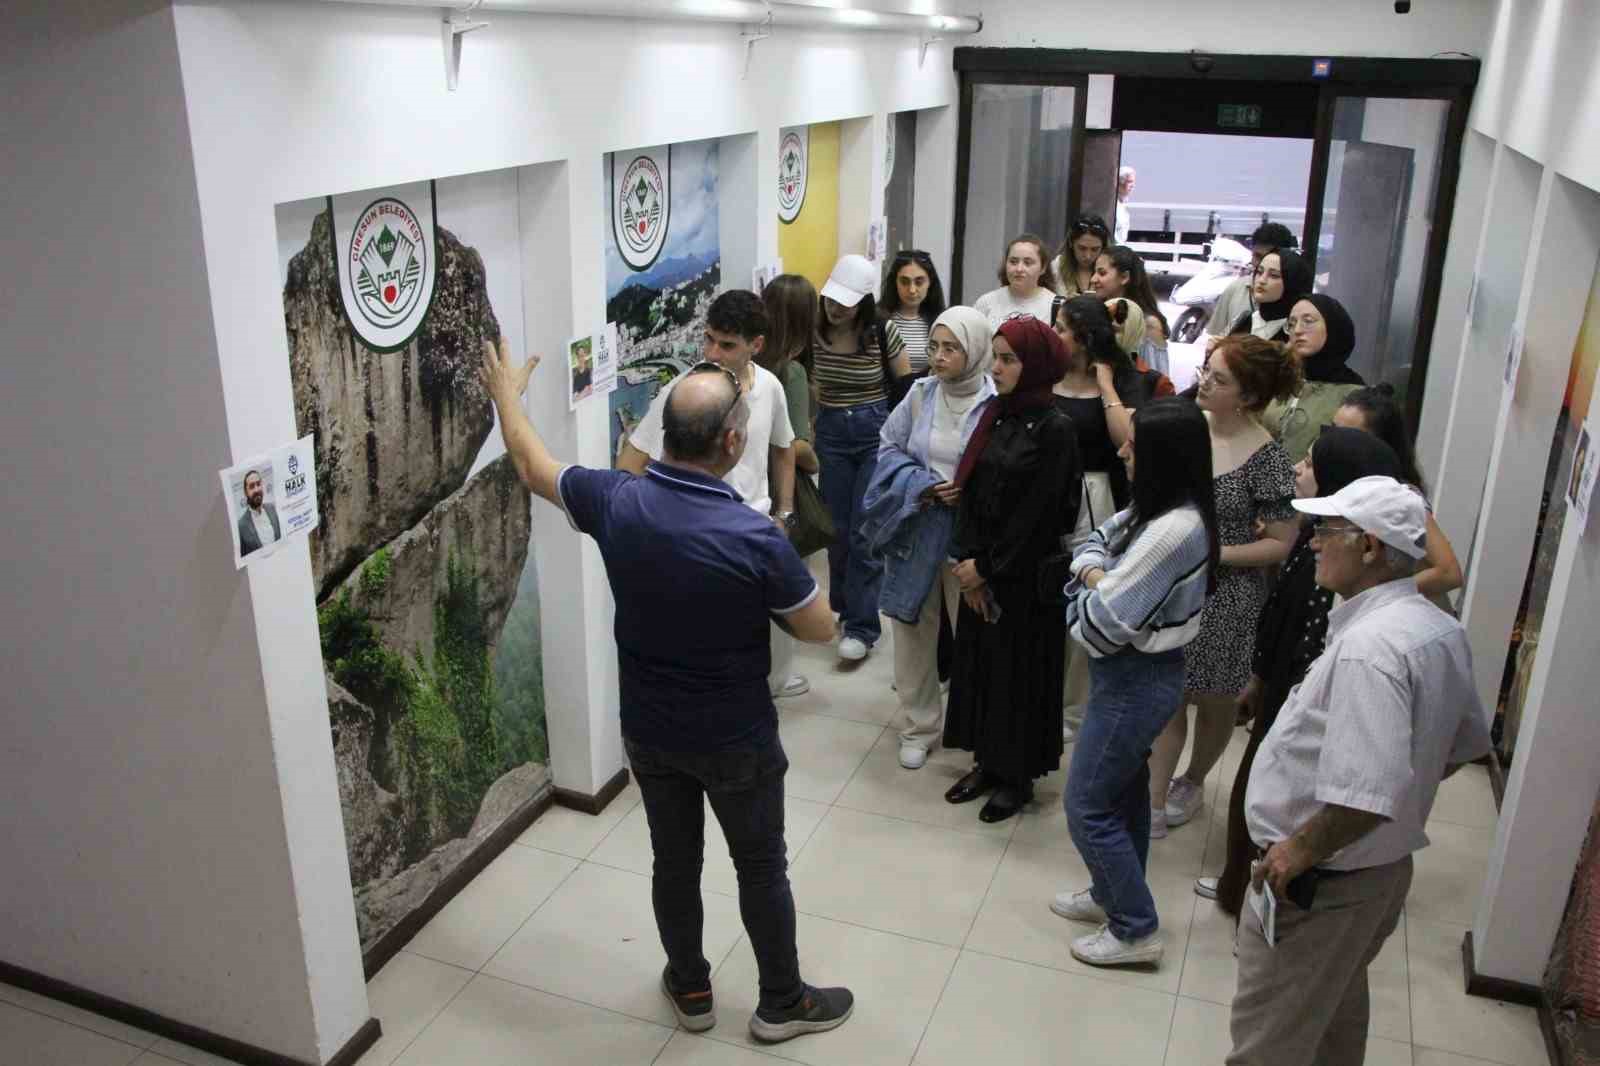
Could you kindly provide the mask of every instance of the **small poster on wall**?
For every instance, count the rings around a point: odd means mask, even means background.
[[[1586,530],[1590,508],[1594,495],[1597,475],[1600,471],[1600,452],[1594,448],[1586,421],[1579,434],[1566,493],[1567,503],[1578,520],[1579,534]]]
[[[807,127],[795,127],[780,131],[779,162],[778,213],[780,221],[785,224],[793,223],[800,213],[805,201],[808,175],[809,132]]]
[[[402,349],[417,334],[432,305],[439,264],[435,235],[435,193],[432,181],[328,198],[343,309],[352,330],[367,347],[379,353]]]
[[[617,383],[618,351],[619,339],[617,322],[608,322],[596,336],[593,391],[595,395],[606,395],[615,390]]]
[[[228,510],[235,566],[241,568],[273,554],[292,537],[307,535],[318,523],[313,437],[307,436],[295,442],[250,458],[218,473]]]
[[[571,339],[568,344],[569,394],[569,409],[575,409],[579,403],[593,394],[594,372],[594,352],[595,344],[592,336]]]
[[[880,217],[869,224],[867,247],[867,258],[875,262],[881,262],[887,258],[888,238],[888,222],[886,217]]]
[[[752,273],[752,289],[758,295],[764,294],[765,289],[772,281],[783,273],[783,263],[781,258],[772,261],[762,266],[757,266]]]

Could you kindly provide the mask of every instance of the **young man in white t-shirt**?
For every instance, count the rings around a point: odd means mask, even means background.
[[[749,407],[748,441],[739,463],[723,477],[750,508],[767,515],[786,533],[793,528],[794,438],[783,387],[777,377],[753,361],[763,349],[769,326],[762,298],[747,290],[733,290],[716,297],[707,313],[704,358],[729,370],[738,380]],[[642,476],[649,461],[661,459],[663,451],[663,413],[666,402],[679,377],[660,391],[618,455],[617,468]],[[768,682],[774,697],[793,696],[809,691],[807,679],[792,673],[793,640],[776,625],[772,626],[772,672]]]

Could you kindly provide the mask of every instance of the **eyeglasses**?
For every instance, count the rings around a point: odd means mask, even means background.
[[[1312,526],[1313,538],[1324,539],[1336,536],[1364,536],[1366,532],[1356,525],[1330,525],[1328,519],[1320,518],[1313,521]]]
[[[732,413],[739,401],[742,391],[742,386],[738,375],[726,367],[712,361],[706,360],[696,364],[687,371],[688,374],[719,372],[727,377],[733,388],[733,395],[732,399],[722,413],[718,421],[719,426],[723,424]]]

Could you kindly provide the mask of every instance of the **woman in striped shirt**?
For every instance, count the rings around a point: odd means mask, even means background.
[[[1050,907],[1058,916],[1100,927],[1072,941],[1071,953],[1082,962],[1098,966],[1159,962],[1163,946],[1156,909],[1145,875],[1150,835],[1148,752],[1165,725],[1185,686],[1184,648],[1199,632],[1204,606],[1214,587],[1220,549],[1213,490],[1210,430],[1203,414],[1191,403],[1171,397],[1153,402],[1134,413],[1129,436],[1119,451],[1133,485],[1133,504],[1102,525],[1074,554],[1067,609],[1068,631],[1090,656],[1090,690],[1086,716],[1073,752],[1064,801],[1071,836],[1091,874],[1091,888],[1057,894]]]
[[[882,562],[871,555],[861,525],[861,500],[875,469],[881,430],[887,416],[887,374],[899,379],[911,373],[898,335],[881,330],[872,294],[878,283],[878,267],[861,255],[846,255],[838,261],[821,293],[821,313],[812,352],[818,410],[814,444],[821,468],[820,488],[837,531],[829,550],[830,607],[841,616],[840,658],[852,661],[864,659],[881,634],[878,607],[883,571]]]
[[[878,310],[885,318],[886,331],[899,333],[913,375],[919,378],[928,375],[930,368],[928,342],[931,325],[945,309],[945,298],[941,282],[930,255],[921,250],[902,250],[895,255],[883,283]]]

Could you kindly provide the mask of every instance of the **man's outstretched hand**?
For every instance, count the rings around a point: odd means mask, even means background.
[[[504,400],[513,402],[525,392],[532,372],[542,359],[537,353],[530,353],[526,362],[520,366],[513,364],[508,337],[502,334],[497,345],[485,339],[479,375],[490,397],[498,403]]]

